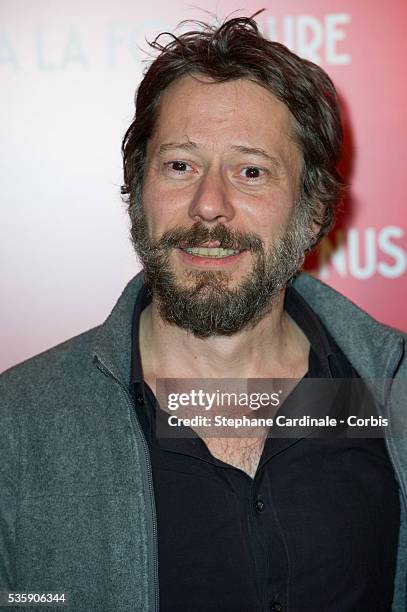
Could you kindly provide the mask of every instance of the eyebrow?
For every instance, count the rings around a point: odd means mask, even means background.
[[[278,167],[282,166],[281,165],[281,161],[278,157],[270,155],[268,152],[261,148],[254,147],[240,146],[236,145],[231,147],[232,150],[238,151],[244,154],[259,156],[264,158],[273,163]]]
[[[158,151],[159,153],[160,154],[169,150],[178,149],[190,150],[194,150],[198,148],[198,144],[192,141],[188,141],[186,142],[179,143],[175,142],[172,142],[161,144]]]
[[[281,160],[277,157],[270,155],[268,152],[261,148],[244,146],[242,145],[234,145],[230,147],[231,150],[240,152],[244,154],[251,155],[259,156],[274,164],[278,167],[282,166]],[[179,149],[190,151],[195,150],[199,148],[197,143],[192,141],[187,141],[185,142],[172,142],[161,144],[159,148],[159,154],[163,153],[170,150]]]

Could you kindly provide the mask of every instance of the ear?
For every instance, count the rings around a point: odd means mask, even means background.
[[[311,225],[311,229],[312,233],[314,235],[315,241],[321,229],[321,225],[315,221],[313,221]]]
[[[317,200],[314,207],[314,217],[311,226],[311,230],[316,242],[318,236],[321,229],[325,214],[325,207],[323,203]]]

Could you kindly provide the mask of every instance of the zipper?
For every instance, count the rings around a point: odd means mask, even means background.
[[[142,470],[142,476],[144,488],[147,488],[149,495],[151,513],[147,513],[147,519],[153,535],[153,547],[147,547],[149,559],[149,567],[153,569],[153,596],[148,599],[154,602],[154,608],[150,612],[159,612],[159,597],[158,574],[158,552],[157,535],[158,531],[154,495],[152,472],[150,456],[146,439],[142,430],[134,407],[134,403],[126,387],[104,364],[95,354],[94,362],[99,370],[105,375],[110,377],[118,383],[124,393],[125,399],[130,412],[131,420],[135,429],[136,436],[138,435],[141,441],[142,446],[145,459],[146,471]]]

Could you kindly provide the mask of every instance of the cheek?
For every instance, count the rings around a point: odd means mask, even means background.
[[[185,219],[181,219],[180,211],[182,210],[182,199],[179,194],[171,193],[164,186],[160,186],[152,181],[147,182],[143,190],[143,205],[145,214],[152,238],[157,239],[167,230],[183,223],[186,226]]]
[[[270,193],[265,197],[255,203],[250,210],[251,222],[258,232],[264,236],[275,236],[284,231],[289,223],[294,205],[291,195],[287,192],[280,191],[275,191]]]

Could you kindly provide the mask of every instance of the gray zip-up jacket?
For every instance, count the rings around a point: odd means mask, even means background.
[[[66,594],[68,604],[45,609],[61,609],[71,612],[158,612],[157,531],[150,460],[147,446],[138,423],[130,396],[131,321],[136,297],[143,280],[139,273],[128,285],[105,323],[7,371],[0,378],[0,590],[40,593],[54,592]],[[405,339],[401,333],[379,324],[341,295],[306,274],[300,274],[293,284],[318,315],[361,376],[369,381],[381,414],[390,418],[387,446],[400,487],[402,515],[393,611],[406,611],[407,539],[405,518],[407,474],[407,440],[396,436],[406,423],[407,362],[404,353]]]

